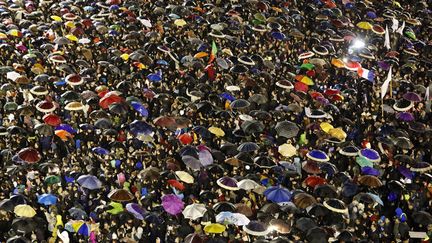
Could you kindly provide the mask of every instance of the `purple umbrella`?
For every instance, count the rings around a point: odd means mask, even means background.
[[[126,210],[132,214],[134,215],[134,217],[140,220],[144,220],[144,214],[146,213],[145,209],[142,208],[139,204],[133,203],[128,203],[126,206]]]
[[[95,176],[91,175],[81,175],[77,180],[77,182],[82,186],[80,187],[86,188],[92,190],[98,189],[102,188],[102,184],[100,180]]]
[[[311,150],[313,151],[309,151],[306,155],[309,159],[320,162],[324,162],[329,161],[329,159],[328,155],[324,152],[320,150]]]
[[[365,148],[367,149],[364,149],[360,150],[359,154],[367,159],[372,162],[379,162],[381,159],[379,154],[376,150]]]
[[[412,92],[408,92],[403,95],[403,98],[409,101],[415,102],[419,102],[423,100],[422,99],[417,93]]]
[[[402,175],[408,179],[412,180],[414,176],[413,173],[414,172],[412,172],[407,168],[403,166],[399,166],[398,169],[398,170]]]
[[[177,215],[181,213],[184,208],[184,202],[174,194],[167,194],[169,195],[165,195],[161,198],[162,200],[162,205],[165,211],[170,214],[173,215]]]
[[[366,166],[361,168],[361,173],[365,175],[369,175],[378,176],[380,175],[380,172],[374,168],[372,167]]]
[[[93,152],[100,155],[108,155],[110,153],[107,149],[100,147],[94,147],[96,148],[92,148],[92,152]]]
[[[284,34],[280,32],[272,32],[271,35],[274,39],[278,40],[282,40],[286,39],[286,38],[285,34]]]
[[[203,165],[200,160],[194,157],[189,155],[184,155],[186,156],[182,156],[182,160],[185,164],[188,167],[194,170],[199,170]]]
[[[149,114],[148,115],[148,111],[141,103],[133,101],[132,100],[131,105],[133,108],[135,110],[140,113],[143,117],[147,117]]]
[[[379,68],[383,69],[384,70],[389,70],[390,66],[390,64],[388,62],[384,61],[379,61],[378,64]]]
[[[213,157],[211,153],[207,150],[204,149],[199,151],[199,159],[202,165],[204,166],[208,166],[212,164],[213,164]]]
[[[238,190],[238,183],[236,179],[229,177],[223,177],[217,180],[217,184],[223,188],[229,190]]]
[[[71,134],[77,133],[76,132],[76,130],[72,128],[73,127],[67,124],[61,124],[59,125],[54,129],[57,130],[64,130]]]
[[[408,112],[401,112],[396,115],[397,119],[399,119],[399,120],[407,122],[414,121],[415,119],[412,113]]]

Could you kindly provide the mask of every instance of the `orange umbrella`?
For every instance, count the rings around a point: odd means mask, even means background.
[[[73,135],[68,132],[64,130],[56,130],[55,132],[55,136],[56,135],[62,139],[63,141],[67,141],[68,139],[73,137]]]
[[[179,141],[183,144],[189,144],[193,142],[193,137],[188,133],[183,133],[185,134],[180,134],[182,135],[178,136]]]
[[[183,191],[185,188],[184,184],[174,179],[171,179],[167,181],[168,184],[173,187],[179,190]]]
[[[331,61],[331,64],[336,67],[339,68],[344,68],[345,66],[344,62],[340,59],[333,58]]]

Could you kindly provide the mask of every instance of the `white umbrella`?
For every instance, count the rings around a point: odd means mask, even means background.
[[[239,182],[238,181],[238,186],[240,189],[244,189],[244,190],[248,191],[256,189],[259,185],[259,184],[254,181],[250,179],[244,179]]]
[[[240,213],[224,212],[222,212],[217,215],[216,216],[216,222],[220,223],[229,224],[233,224],[239,226],[241,226],[248,225],[250,221],[246,216]]]
[[[182,213],[183,214],[185,218],[195,220],[202,217],[207,210],[204,204],[198,204],[194,203],[185,207]]]

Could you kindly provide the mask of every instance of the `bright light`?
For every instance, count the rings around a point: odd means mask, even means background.
[[[345,64],[348,60],[349,59],[345,57],[342,59]]]
[[[365,43],[364,41],[359,39],[355,39],[351,47],[351,48],[356,49],[361,49],[365,47]]]

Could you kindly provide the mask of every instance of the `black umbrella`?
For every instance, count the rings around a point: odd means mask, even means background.
[[[23,217],[21,218],[17,218],[12,221],[12,229],[16,232],[18,232],[26,234],[31,232],[37,229],[38,225],[34,220],[33,218],[27,218]]]
[[[256,143],[252,142],[245,142],[238,146],[237,150],[240,152],[251,152],[255,151],[259,149],[259,147]]]
[[[431,224],[432,224],[432,215],[429,213],[425,211],[417,211],[419,212],[414,212],[412,216],[413,220],[417,223],[425,226]]]
[[[294,123],[289,121],[281,121],[283,122],[278,122],[275,127],[275,129],[278,135],[282,137],[289,138],[296,137],[299,131],[299,130],[298,126]]]
[[[309,229],[307,232],[306,238],[309,242],[314,243],[327,243],[328,241],[328,235],[325,229],[321,227],[316,227]]]
[[[234,204],[227,202],[218,202],[213,206],[213,210],[217,213],[224,212],[235,212],[236,210],[236,208]]]
[[[238,99],[234,101],[230,104],[231,108],[236,109],[241,109],[246,108],[250,106],[250,102],[246,100],[242,99]]]
[[[250,121],[246,121],[241,124],[241,127],[244,132],[248,134],[259,133],[260,133],[265,129],[265,125],[261,122],[259,121],[254,120]]]
[[[334,186],[327,184],[321,184],[323,185],[319,185],[315,186],[314,191],[314,195],[318,196],[316,197],[329,198],[336,198],[338,195]]]
[[[316,222],[313,219],[305,217],[300,217],[295,223],[295,227],[301,231],[303,232],[307,232],[308,230],[313,228],[317,226]]]
[[[321,217],[323,217],[329,214],[330,212],[324,205],[320,203],[315,203],[317,204],[312,205],[307,211],[310,216]]]

